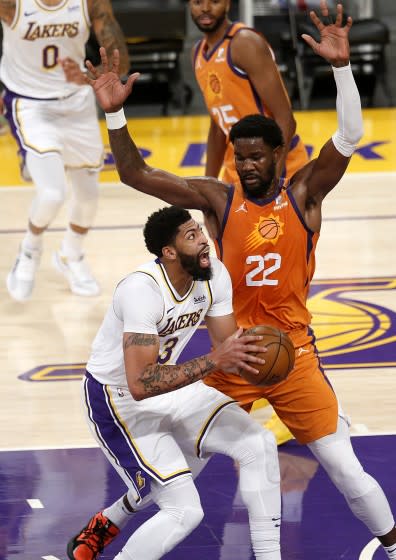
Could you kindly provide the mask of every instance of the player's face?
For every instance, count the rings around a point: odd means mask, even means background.
[[[190,0],[190,10],[192,19],[201,32],[206,33],[213,33],[219,29],[227,17],[229,9],[229,0]]]
[[[244,192],[250,196],[259,197],[266,195],[274,181],[276,169],[276,161],[274,155],[274,150],[264,142],[262,138],[237,138],[234,143],[235,160],[236,170],[239,176]]]
[[[208,240],[199,224],[194,220],[191,220],[181,225],[175,243],[180,263],[183,269],[191,275],[194,280],[209,280],[212,275],[211,263],[210,261]]]

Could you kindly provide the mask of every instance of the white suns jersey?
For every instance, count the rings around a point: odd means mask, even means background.
[[[61,0],[57,6],[48,6],[37,0],[16,0],[16,11],[14,19],[10,26],[3,22],[3,51],[0,69],[0,76],[1,80],[9,90],[23,96],[41,99],[49,99],[67,96],[75,92],[81,86],[66,82],[63,70],[57,61],[69,57],[80,64],[80,68],[84,70],[85,46],[89,36],[90,23],[86,0]]]
[[[182,298],[174,289],[167,276],[165,269],[158,259],[144,265],[121,281],[116,288],[113,299],[93,343],[91,355],[86,368],[100,383],[123,387],[127,387],[123,350],[123,332],[129,332],[159,335],[160,347],[157,363],[162,364],[175,364],[182,351],[206,315],[213,316],[224,316],[232,313],[232,289],[230,277],[224,265],[216,258],[211,258],[213,276],[210,281],[194,281],[186,294]]]

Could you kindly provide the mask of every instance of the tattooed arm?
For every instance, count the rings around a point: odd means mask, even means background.
[[[240,329],[225,340],[216,348],[209,353],[181,364],[169,365],[162,365],[157,362],[159,347],[159,339],[158,335],[125,332],[123,338],[124,360],[128,386],[134,399],[139,401],[143,399],[175,390],[200,380],[215,369],[230,370],[240,367],[251,372],[257,371],[246,362],[264,363],[262,361],[247,352],[261,351],[259,347],[253,346],[253,342],[262,337],[241,337],[242,329]]]
[[[89,15],[92,23],[92,29],[100,46],[106,48],[110,54],[114,49],[118,49],[120,53],[120,74],[123,75],[127,74],[129,70],[129,60],[126,39],[119,24],[115,18],[110,0],[88,0]]]

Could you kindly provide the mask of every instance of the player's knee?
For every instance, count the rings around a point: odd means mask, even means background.
[[[38,190],[37,199],[37,204],[42,208],[48,207],[49,208],[58,207],[62,205],[65,199],[66,193],[64,188],[60,184],[59,188],[43,188]]]
[[[199,525],[203,518],[204,514],[203,510],[200,503],[195,503],[182,506],[174,507],[171,506],[166,508],[167,513],[172,517],[179,527],[179,531],[186,536],[191,532]]]
[[[257,466],[257,470],[266,473],[268,481],[273,482],[279,482],[280,479],[277,446],[276,439],[272,432],[264,429],[258,424],[248,432],[244,434],[244,444],[240,451],[240,456],[238,460],[241,468],[254,462]]]
[[[342,494],[348,499],[353,499],[364,495],[369,492],[375,487],[375,483],[374,479],[364,471],[363,467],[354,454],[347,454],[340,457],[335,457],[331,465],[329,465],[326,469],[332,481]]]

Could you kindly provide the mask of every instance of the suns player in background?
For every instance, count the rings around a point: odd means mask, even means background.
[[[253,550],[258,560],[280,560],[280,506],[279,469],[275,439],[269,431],[265,431],[230,398],[203,383],[202,379],[218,367],[247,370],[254,373],[256,364],[261,362],[249,354],[253,349],[261,350],[255,343],[260,337],[242,337],[232,311],[232,284],[225,266],[215,258],[210,259],[208,241],[202,229],[186,210],[171,206],[154,212],[147,220],[144,230],[146,248],[157,257],[140,267],[117,285],[112,301],[93,344],[84,382],[84,401],[89,425],[96,440],[129,489],[128,493],[110,507],[93,516],[86,527],[68,543],[68,557],[73,560],[94,560],[102,550],[118,533],[140,502],[151,497],[161,510],[137,529],[117,556],[117,560],[155,560],[161,558],[188,535],[201,521],[203,514],[199,496],[191,475],[190,464],[218,452],[229,456],[240,465],[240,485],[242,498],[248,510]],[[177,365],[177,359],[205,318],[214,349],[205,355]]]
[[[381,542],[389,558],[396,560],[396,528],[391,508],[379,484],[363,469],[352,448],[348,423],[335,394],[320,364],[306,302],[315,266],[315,250],[320,231],[323,200],[342,178],[363,132],[363,125],[360,98],[350,65],[348,35],[353,21],[349,16],[343,26],[343,6],[338,3],[335,23],[324,24],[323,20],[331,22],[326,2],[321,1],[321,19],[312,11],[311,18],[320,35],[319,43],[306,34],[302,36],[315,53],[331,64],[337,89],[337,108],[338,128],[322,148],[318,156],[294,175],[286,189],[276,174],[276,164],[282,153],[283,138],[280,128],[274,120],[259,114],[243,117],[231,129],[230,138],[234,145],[236,166],[242,185],[242,190],[210,177],[179,177],[147,165],[129,134],[122,105],[130,94],[137,74],[132,75],[126,85],[119,80],[117,64],[109,71],[105,50],[101,49],[104,76],[94,72],[96,79],[91,81],[98,101],[105,113],[111,146],[121,181],[125,184],[170,203],[201,210],[215,233],[217,253],[229,271],[232,279],[234,312],[239,326],[249,327],[255,324],[269,324],[282,329],[292,338],[296,351],[295,367],[286,380],[270,387],[251,386],[239,376],[219,371],[208,376],[205,381],[236,400],[248,411],[255,400],[265,396],[299,442],[307,445],[346,500],[351,510]]]
[[[189,0],[190,13],[193,21],[204,36],[193,48],[192,52],[195,75],[203,95],[210,117],[210,127],[208,135],[205,174],[209,176],[218,177],[224,165],[222,178],[225,183],[239,184],[239,177],[235,167],[234,152],[229,136],[231,126],[244,116],[254,113],[261,113],[274,119],[280,126],[284,140],[285,148],[277,161],[279,176],[289,178],[299,169],[308,162],[308,154],[302,141],[296,132],[296,123],[289,98],[275,60],[273,51],[263,35],[241,22],[232,22],[228,16],[231,0]]]
[[[53,256],[53,264],[66,278],[73,293],[83,296],[95,296],[101,291],[84,258],[83,244],[96,212],[98,193],[98,175],[103,159],[103,148],[92,90],[87,84],[84,71],[85,47],[91,27],[99,44],[110,49],[120,48],[121,72],[126,74],[129,64],[125,38],[114,16],[110,0],[0,0],[0,16],[3,29],[3,48],[0,70],[0,77],[5,87],[4,98],[7,119],[17,143],[24,177],[32,180],[36,188],[28,219],[28,225],[14,265],[7,277],[7,288],[13,299],[25,301],[31,296],[43,246],[43,233],[55,217],[65,198],[68,180],[71,187],[69,222],[60,248]]]
[[[223,167],[222,180],[235,185],[239,184],[239,177],[235,167],[234,151],[229,136],[231,126],[244,116],[258,112],[275,119],[282,131],[285,147],[278,161],[279,175],[289,179],[295,172],[308,162],[308,156],[304,145],[296,130],[296,124],[288,94],[277,66],[273,51],[265,38],[259,33],[240,22],[232,22],[228,16],[231,0],[189,0],[190,13],[193,21],[204,36],[193,48],[192,56],[195,75],[203,95],[210,118],[210,125],[207,141],[205,175],[218,177]],[[274,413],[265,426],[273,431],[280,445],[292,437],[289,431]]]

